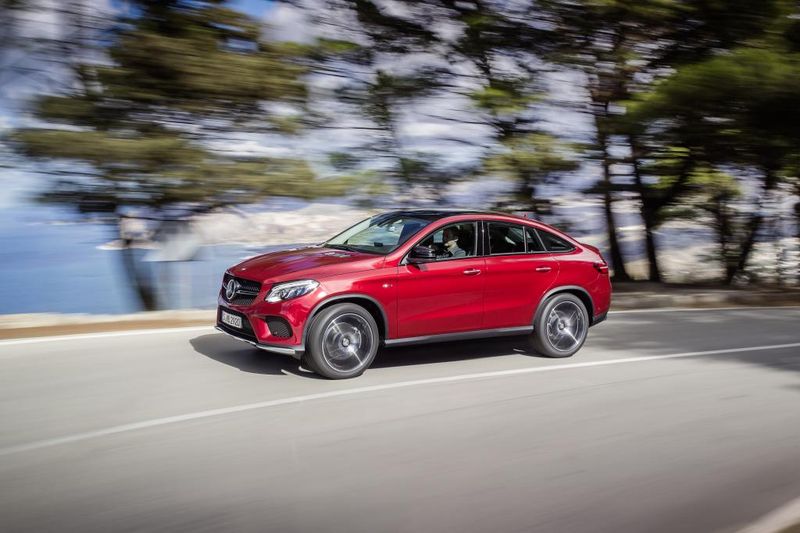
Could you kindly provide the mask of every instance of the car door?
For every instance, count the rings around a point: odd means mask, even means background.
[[[398,268],[397,285],[397,329],[399,337],[404,338],[459,332],[480,329],[483,315],[483,302],[485,259],[478,255],[479,226],[476,220],[448,225],[433,231],[422,239],[414,246],[426,246],[435,249],[437,257],[434,261],[417,264],[404,260]],[[448,229],[454,230],[458,237],[453,238]]]
[[[531,325],[535,309],[545,292],[554,285],[558,272],[558,264],[545,249],[534,228],[524,225],[505,222],[484,221],[486,228],[485,248],[486,267],[483,327],[488,329]]]

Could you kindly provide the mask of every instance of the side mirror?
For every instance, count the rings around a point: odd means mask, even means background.
[[[410,253],[408,257],[408,263],[423,263],[432,262],[436,260],[436,256],[435,251],[425,246],[415,246]]]

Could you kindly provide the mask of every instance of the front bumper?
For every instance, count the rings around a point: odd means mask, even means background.
[[[227,327],[223,324],[219,323],[215,327],[217,330],[240,341],[245,342],[257,348],[267,351],[291,356],[299,360],[304,352],[304,348],[302,345],[296,346],[282,346],[270,344],[260,343],[236,334],[235,330]]]
[[[592,321],[591,326],[594,326],[603,322],[607,319],[608,311],[607,311],[595,316]]]
[[[303,342],[297,343],[297,341],[303,339],[301,335],[293,335],[289,338],[276,338],[276,342],[271,342],[269,335],[269,329],[266,324],[258,318],[252,317],[247,313],[224,305],[219,305],[217,311],[216,330],[263,350],[292,356],[299,359],[304,351]],[[222,322],[221,317],[222,311],[241,317],[243,327],[239,329]]]

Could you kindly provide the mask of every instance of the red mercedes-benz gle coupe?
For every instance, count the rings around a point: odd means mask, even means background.
[[[217,329],[266,351],[291,355],[322,376],[335,379],[359,376],[372,363],[380,347],[495,336],[528,334],[536,352],[549,357],[569,357],[584,344],[589,327],[605,319],[610,305],[611,291],[608,267],[598,250],[538,221],[496,212],[431,210],[397,210],[368,218],[320,245],[259,255],[230,268],[224,275],[218,302]]]

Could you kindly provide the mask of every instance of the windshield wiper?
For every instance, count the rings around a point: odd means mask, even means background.
[[[367,248],[363,248],[351,245],[337,244],[325,244],[322,246],[331,248],[359,253],[363,253],[379,255],[386,255],[390,251],[381,251],[371,250]]]
[[[327,243],[323,245],[325,247],[342,250],[347,251],[357,251],[352,247],[347,245],[339,244],[327,244]]]

